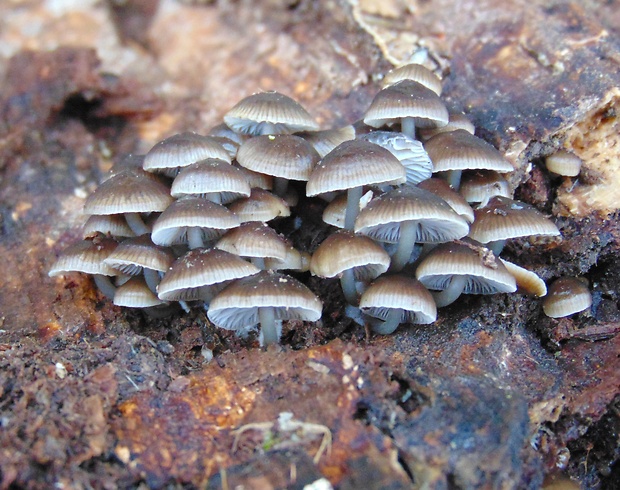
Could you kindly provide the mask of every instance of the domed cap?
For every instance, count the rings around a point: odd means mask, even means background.
[[[131,172],[126,171],[118,174],[102,183],[87,199],[84,206],[84,213],[91,215],[104,215],[130,213],[143,213],[160,212],[167,208],[173,201],[168,187],[156,180],[137,175]]]
[[[428,155],[421,142],[417,141],[402,133],[398,133],[385,131],[375,131],[361,136],[360,139],[365,140],[378,145],[390,151],[400,162],[405,167],[406,173],[406,183],[410,185],[415,185],[431,177],[433,170],[433,165]]]
[[[430,178],[419,183],[417,187],[430,192],[442,199],[459,215],[469,223],[474,222],[474,211],[460,193],[455,191],[444,179],[436,178]]]
[[[177,197],[191,195],[203,195],[209,199],[218,202],[226,203],[231,202],[240,197],[246,197],[250,195],[250,185],[241,171],[233,166],[221,160],[213,159],[207,159],[190,165],[182,169],[174,180],[171,190],[172,196]]]
[[[456,170],[479,169],[494,170],[498,172],[510,172],[514,170],[512,166],[497,149],[485,141],[464,130],[458,130],[438,134],[427,141],[424,145],[434,165],[434,172],[440,172]]]
[[[224,123],[236,132],[254,135],[275,134],[288,134],[300,131],[314,131],[319,129],[318,125],[306,110],[298,103],[289,97],[280,93],[274,91],[253,94],[241,100],[224,116]]]
[[[586,284],[579,279],[574,277],[561,277],[553,282],[549,287],[547,295],[543,301],[543,310],[546,315],[552,318],[556,318],[565,317],[585,310],[591,306],[592,302],[592,296]]]
[[[53,265],[48,274],[51,277],[61,275],[72,272],[80,272],[95,275],[115,276],[119,273],[104,263],[104,261],[117,247],[118,243],[112,239],[97,237],[91,240],[84,240],[76,242],[64,250]]]
[[[483,247],[469,243],[446,243],[439,245],[428,254],[421,262],[416,270],[416,277],[427,288],[433,290],[443,290],[447,288],[454,276],[461,276],[466,278],[463,292],[467,294],[484,294],[507,293],[516,291],[516,281],[503,264],[493,256],[487,249],[488,255],[481,254]]]
[[[355,232],[364,234],[380,241],[391,243],[399,242],[401,223],[411,221],[416,222],[415,243],[432,243],[443,242],[460,238],[466,235],[469,229],[467,222],[461,217],[444,201],[430,192],[419,188],[408,186],[394,189],[372,200],[359,214],[355,223]]]
[[[286,257],[289,246],[288,240],[264,223],[260,222],[247,222],[234,229],[230,230],[220,238],[215,247],[240,256],[250,258],[269,258],[281,260],[283,261]]]
[[[566,150],[559,150],[559,151],[546,157],[545,162],[547,169],[551,172],[562,176],[573,177],[579,175],[582,163],[582,160],[573,153]]]
[[[469,203],[483,203],[482,206],[485,206],[491,198],[497,195],[509,198],[512,196],[508,183],[504,177],[495,171],[487,170],[476,170],[478,171],[465,172],[462,177],[459,192]]]
[[[437,134],[441,133],[454,131],[459,129],[467,131],[473,135],[475,132],[475,127],[471,121],[462,113],[458,113],[450,112],[448,124],[442,127],[430,128],[424,128],[419,131],[420,138],[422,141],[426,141]]]
[[[231,161],[229,154],[221,144],[214,137],[200,135],[192,132],[183,132],[185,133],[176,134],[159,142],[147,153],[144,159],[144,170],[151,172],[162,172],[171,175],[175,175],[179,168],[187,166],[204,159],[213,158],[225,161],[230,163]]]
[[[346,270],[352,269],[356,281],[369,281],[386,272],[390,264],[390,257],[384,249],[369,238],[361,235],[356,235],[350,231],[340,230],[325,239],[313,254],[310,265],[310,271],[319,277],[330,278],[338,276]]]
[[[436,75],[431,70],[420,64],[410,63],[393,69],[386,74],[383,80],[383,85],[386,86],[392,85],[403,80],[411,80],[419,83],[431,90],[439,96],[442,91],[442,83],[440,78]]]
[[[492,197],[486,207],[475,209],[475,219],[470,228],[469,236],[478,242],[486,243],[520,237],[537,235],[556,236],[561,234],[553,222],[531,205],[500,196]]]
[[[153,242],[159,245],[168,246],[190,242],[188,234],[192,234],[191,229],[197,230],[200,234],[200,238],[204,243],[217,239],[227,230],[239,226],[240,222],[237,216],[225,207],[221,205],[199,197],[187,197],[176,201],[167,208],[158,218],[154,224],[151,236]]]
[[[89,217],[83,227],[82,235],[84,239],[96,237],[99,234],[122,238],[135,236],[135,234],[128,225],[123,215],[116,214],[114,215],[93,215]]]
[[[355,129],[352,125],[348,125],[341,128],[317,131],[299,133],[296,135],[301,137],[312,145],[320,156],[322,158],[343,142],[355,139],[356,134]]]
[[[292,277],[282,274],[268,271],[264,271],[252,276],[232,283],[218,294],[211,303],[208,312],[208,317],[216,326],[229,330],[235,330],[259,324],[259,308],[274,308],[275,320],[287,320],[318,321],[321,317],[322,303],[310,289]]]
[[[149,288],[142,276],[136,276],[131,279],[116,289],[113,301],[115,305],[120,306],[136,308],[148,308],[165,304],[165,302],[159,299]]]
[[[437,308],[430,292],[415,278],[399,274],[395,275],[383,276],[374,281],[361,296],[359,307],[364,313],[376,318],[386,320],[391,310],[399,309],[400,316],[399,323],[429,324],[435,321],[437,317]]]
[[[382,183],[399,184],[405,182],[405,167],[387,150],[370,142],[359,140],[345,141],[322,159],[312,172],[308,181],[305,194],[312,196],[334,191],[340,191],[362,186]]]
[[[240,148],[237,157],[238,163],[247,169],[261,173],[290,180],[307,181],[313,169],[320,158],[313,146],[301,137],[293,135],[265,135],[249,139]]]
[[[345,224],[345,219],[347,204],[347,194],[340,194],[328,204],[324,210],[322,217],[323,221],[328,224],[340,228],[344,228]],[[364,194],[362,196],[359,203],[359,210],[363,209],[373,198],[373,192],[369,190]]]
[[[420,128],[442,126],[448,123],[449,115],[444,103],[437,94],[420,83],[410,80],[403,80],[381,90],[375,97],[364,117],[364,123],[369,126],[377,128],[398,122],[404,118],[412,118],[416,127]]]
[[[167,271],[175,258],[172,252],[168,249],[154,244],[148,234],[133,238],[125,240],[104,260],[105,264],[125,274],[134,275],[140,274],[144,268],[161,272]]]
[[[251,189],[251,195],[247,198],[240,199],[230,204],[229,209],[237,215],[242,223],[250,221],[256,221],[267,222],[279,217],[286,217],[290,216],[290,210],[288,205],[284,199],[280,198],[265,190],[257,188]]]
[[[165,275],[158,287],[158,297],[165,301],[174,301],[209,300],[230,281],[258,273],[259,269],[236,255],[217,249],[194,249],[175,261]]]

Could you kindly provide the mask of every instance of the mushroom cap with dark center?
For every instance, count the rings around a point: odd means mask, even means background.
[[[412,221],[417,222],[416,235],[415,239],[416,243],[434,243],[443,242],[460,238],[466,235],[469,229],[467,222],[460,216],[443,200],[432,193],[421,188],[408,186],[394,189],[372,200],[365,208],[360,211],[355,223],[355,232],[364,234],[382,242],[395,243],[400,240],[400,230],[402,223]]]
[[[500,196],[495,196],[489,200],[487,207],[475,209],[475,219],[470,228],[469,237],[479,242],[486,243],[515,238],[535,235],[554,236],[560,235],[558,228],[552,221],[531,205]]]
[[[176,134],[159,142],[151,148],[144,158],[144,170],[151,172],[163,172],[167,173],[171,172],[176,173],[178,168],[187,166],[199,161],[211,158],[222,160],[231,163],[231,158],[225,148],[213,137],[200,135],[192,132],[183,132],[185,133]]]
[[[310,267],[312,274],[325,278],[331,278],[339,276],[346,270],[352,269],[355,280],[360,281],[368,281],[374,279],[388,270],[390,263],[390,258],[386,251],[371,239],[361,235],[356,235],[350,231],[340,230],[326,238],[317,249],[312,256]]]
[[[104,215],[130,213],[143,213],[160,212],[166,209],[173,201],[169,188],[157,180],[146,178],[125,170],[102,183],[86,200],[84,207],[84,213],[90,215]]]
[[[509,185],[505,178],[497,172],[490,170],[478,170],[476,171],[464,172],[459,189],[459,193],[470,203],[486,203],[492,197],[497,195],[510,198],[512,196]]]
[[[462,276],[466,278],[463,292],[467,294],[485,294],[508,293],[516,291],[516,281],[503,264],[491,255],[481,254],[486,249],[478,245],[469,246],[465,244],[455,243],[445,243],[437,246],[422,260],[416,270],[416,277],[425,287],[431,290],[444,290],[450,283],[454,276]]]
[[[414,63],[410,63],[391,70],[387,73],[383,79],[383,85],[386,86],[392,85],[403,80],[411,80],[419,83],[431,90],[439,96],[442,91],[442,84],[441,80],[434,72],[422,65]]]
[[[560,150],[555,153],[546,157],[545,160],[545,165],[550,172],[563,176],[572,177],[579,175],[581,169],[582,161],[580,158],[573,153],[566,150]]]
[[[158,287],[158,297],[165,301],[189,301],[202,299],[207,300],[212,297],[230,281],[258,273],[259,269],[236,255],[217,249],[194,249],[175,261],[165,275]]]
[[[449,115],[444,103],[437,94],[420,83],[410,80],[402,80],[381,90],[374,98],[364,117],[364,123],[369,126],[377,128],[398,122],[404,118],[412,118],[415,122],[415,126],[420,128],[442,126],[448,123]]]
[[[356,134],[355,129],[352,125],[348,125],[341,128],[308,132],[302,132],[297,134],[312,145],[320,156],[322,158],[343,142],[355,139]]]
[[[224,121],[228,127],[239,133],[255,135],[270,134],[288,134],[301,131],[314,131],[320,128],[312,117],[301,105],[291,98],[275,91],[257,93],[246,97],[237,103],[224,117]]]
[[[391,310],[396,309],[402,309],[400,323],[430,324],[437,319],[437,308],[430,292],[415,278],[398,274],[380,277],[371,283],[361,297],[359,307],[364,313],[376,318],[386,320]]]
[[[559,318],[568,316],[585,310],[591,306],[592,302],[592,296],[586,284],[579,279],[574,277],[561,277],[556,280],[549,286],[547,295],[543,301],[543,310],[546,315],[552,318]]]
[[[115,305],[120,306],[136,308],[147,308],[166,304],[160,299],[150,290],[143,277],[137,275],[117,288],[115,292],[113,301]]]
[[[104,260],[105,264],[125,274],[132,275],[137,275],[141,273],[144,268],[161,272],[167,271],[170,266],[175,259],[175,257],[171,250],[161,246],[155,245],[152,241],[150,235],[146,234],[138,237],[128,239],[121,242],[115,250]]]
[[[313,146],[301,137],[289,134],[284,135],[264,135],[249,139],[240,147],[237,157],[237,161],[241,166],[253,171],[289,180],[307,181],[313,169],[320,158]]]
[[[240,170],[222,160],[212,159],[206,159],[183,168],[179,173],[172,184],[171,195],[177,197],[191,195],[199,195],[216,194],[220,196],[222,203],[231,202],[240,197],[248,197],[251,191],[248,181]]]
[[[51,277],[61,275],[72,272],[78,272],[95,275],[113,276],[118,275],[117,271],[105,264],[104,260],[117,248],[118,244],[115,240],[108,238],[96,237],[91,240],[82,240],[75,243],[65,249],[54,263],[48,274]]]
[[[434,172],[440,172],[457,170],[480,169],[494,170],[498,172],[510,172],[514,170],[513,166],[508,162],[500,152],[487,142],[464,130],[460,129],[454,131],[437,134],[426,142],[424,146],[434,165]]]
[[[208,312],[208,317],[216,326],[229,330],[235,330],[258,324],[259,320],[259,308],[274,308],[275,320],[286,320],[317,321],[321,318],[322,304],[313,292],[300,282],[289,276],[275,272],[263,271],[258,274],[234,282],[221,291],[211,302]]]
[[[236,215],[224,206],[199,197],[186,197],[176,201],[163,212],[154,223],[151,237],[154,243],[165,246],[188,243],[187,233],[189,228],[197,228],[201,230],[202,239],[207,242],[219,238],[225,231],[240,225],[240,221]]]
[[[242,224],[238,227],[230,230],[223,235],[215,245],[216,248],[244,257],[253,258],[269,258],[281,260],[285,259],[290,245],[288,240],[264,223],[260,222],[247,222]]]
[[[417,187],[431,192],[445,201],[452,209],[469,223],[474,222],[474,211],[461,194],[453,189],[448,182],[440,178],[430,178],[419,183]]]
[[[368,185],[388,183],[399,184],[405,182],[406,172],[402,164],[387,150],[375,144],[360,140],[353,140],[344,142],[323,158],[315,167],[311,174],[306,187],[306,195],[313,196],[334,191],[340,191]]]
[[[256,221],[267,222],[279,217],[286,217],[290,216],[290,210],[288,205],[285,200],[265,190],[258,188],[253,188],[249,197],[237,200],[229,205],[229,209],[236,214],[241,222]]]
[[[401,163],[405,167],[406,173],[406,183],[410,185],[414,185],[431,177],[433,170],[433,165],[428,155],[421,142],[417,141],[402,133],[383,131],[374,131],[360,137],[360,139],[374,143],[390,151]]]

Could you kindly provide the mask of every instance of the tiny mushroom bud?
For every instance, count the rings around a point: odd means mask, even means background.
[[[546,157],[545,162],[547,169],[551,172],[561,176],[572,177],[579,175],[581,169],[582,161],[578,156],[566,150],[559,150],[559,151]]]
[[[515,278],[517,286],[517,292],[520,293],[542,297],[547,294],[547,288],[545,283],[538,275],[531,271],[506,260],[499,258],[499,259],[510,273]]]
[[[216,325],[227,330],[241,330],[260,323],[261,329],[261,344],[265,346],[279,342],[280,332],[278,327],[282,320],[298,320],[314,322],[320,320],[322,309],[322,303],[306,286],[292,277],[269,271],[264,271],[253,276],[234,282],[219,293],[212,301],[207,314],[209,319]]]
[[[586,284],[578,278],[572,277],[561,277],[553,282],[549,287],[547,295],[543,301],[543,310],[546,315],[552,318],[559,318],[568,316],[588,309],[592,303],[592,296]]]

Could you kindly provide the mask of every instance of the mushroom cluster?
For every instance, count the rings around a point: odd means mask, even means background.
[[[474,127],[463,114],[450,114],[441,98],[441,79],[421,65],[407,65],[388,73],[361,123],[324,131],[300,104],[279,92],[261,92],[242,99],[207,136],[189,132],[173,135],[156,144],[146,155],[128,156],[113,167],[106,179],[86,201],[83,240],[65,250],[48,273],[52,276],[81,271],[93,275],[100,290],[118,305],[161,313],[177,302],[187,311],[194,304],[204,305],[208,317],[216,326],[244,334],[260,325],[260,345],[278,343],[284,320],[319,321],[323,303],[303,282],[281,271],[308,271],[322,278],[339,278],[350,315],[381,334],[391,333],[402,323],[433,323],[439,308],[453,303],[461,294],[490,294],[523,291],[543,297],[546,284],[531,272],[498,257],[507,240],[532,235],[558,236],[556,225],[530,205],[514,200],[504,175],[514,169],[497,149],[474,135]],[[327,202],[322,219],[336,230],[313,251],[295,249],[290,239],[278,233],[269,223],[296,215],[298,207],[314,197]]]

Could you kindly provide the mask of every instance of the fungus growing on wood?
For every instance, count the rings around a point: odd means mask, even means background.
[[[463,173],[459,191],[462,196],[470,203],[478,203],[480,207],[485,207],[490,199],[495,196],[500,196],[512,198],[512,194],[507,180],[500,173],[490,170],[478,170],[476,171],[467,171]]]
[[[229,205],[228,209],[239,217],[240,222],[256,221],[267,222],[280,217],[286,217],[290,216],[290,209],[285,200],[265,190],[258,188],[253,188],[249,197],[237,200]]]
[[[557,318],[566,317],[585,310],[591,306],[592,302],[592,296],[585,282],[579,278],[573,277],[561,277],[556,280],[549,286],[547,295],[543,301],[543,310],[546,315],[552,318]]]
[[[567,177],[574,177],[579,175],[581,169],[582,161],[580,158],[573,153],[566,150],[560,150],[555,153],[546,157],[545,160],[545,165],[549,171],[555,174]]]
[[[383,78],[383,83],[384,87],[397,83],[403,80],[409,80],[417,82],[436,93],[440,97],[442,90],[442,84],[441,80],[434,72],[422,65],[413,63],[410,63],[390,70]]]

